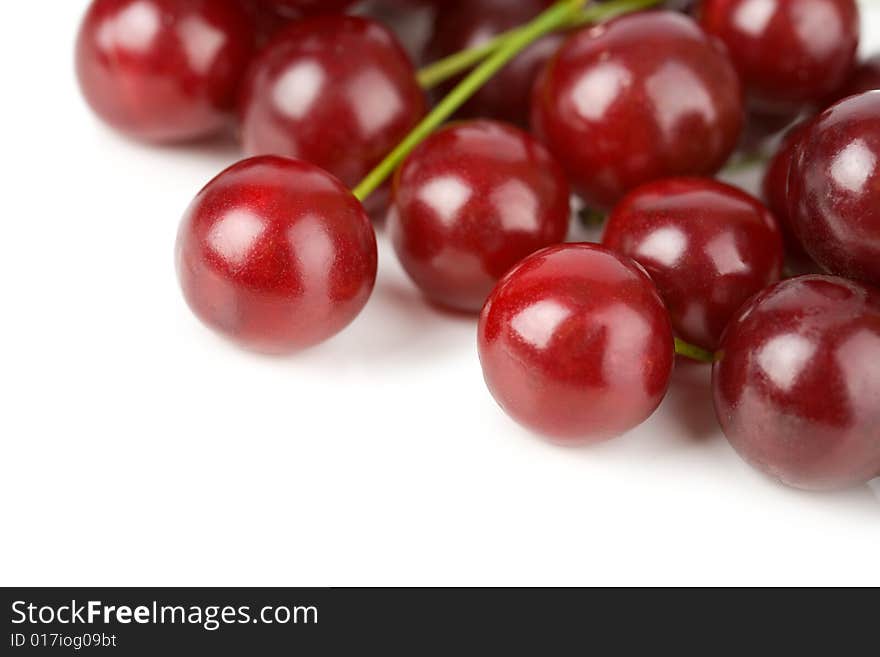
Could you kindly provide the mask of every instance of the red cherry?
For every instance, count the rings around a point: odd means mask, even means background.
[[[865,483],[880,473],[880,347],[880,291],[840,278],[810,275],[783,281],[752,299],[739,312],[725,333],[720,360],[713,367],[713,386],[716,411],[726,436],[742,457],[757,468],[787,484],[806,489],[830,489]]]
[[[96,114],[113,127],[130,136],[147,141],[171,142],[195,139],[216,133],[228,124],[236,93],[253,50],[254,30],[242,9],[234,0],[93,0],[79,31],[76,47],[76,68],[82,93]]]
[[[479,324],[478,347],[485,380],[496,401],[516,421],[533,430],[564,441],[595,441],[621,434],[646,420],[659,405],[668,387],[674,360],[672,331],[664,305],[646,272],[632,261],[595,244],[564,244],[541,250],[518,264],[496,287],[483,310]]]
[[[602,243],[610,249],[632,258],[644,266],[657,286],[670,313],[674,330],[682,339],[714,351],[719,345],[723,331],[730,319],[746,300],[780,278],[784,258],[782,238],[774,217],[758,200],[733,187],[710,179],[676,178],[649,183],[634,190],[616,206],[608,221]]]
[[[442,5],[435,18],[432,38],[428,45],[425,60],[436,61],[460,51],[481,45],[498,35],[532,19],[552,4],[552,0],[526,0],[514,3],[507,0],[457,0]],[[524,127],[528,126],[530,95],[537,75],[564,40],[561,35],[550,35],[530,46],[476,93],[459,112],[460,117],[482,117],[504,120]],[[447,94],[459,78],[439,87],[438,97]]]
[[[593,206],[610,207],[626,192],[647,181],[675,175],[700,175],[713,173],[721,167],[735,147],[744,116],[738,78],[726,55],[717,49],[693,21],[684,15],[667,11],[651,11],[627,15],[576,34],[567,41],[537,83],[533,103],[533,127],[565,167],[577,191]]]
[[[569,188],[563,172],[542,145],[526,133],[506,124],[489,121],[476,121],[448,126],[424,141],[406,160],[395,179],[393,191],[393,209],[389,216],[389,229],[394,246],[403,266],[420,289],[433,301],[457,309],[478,312],[499,278],[524,257],[541,248],[565,240],[570,216]]]
[[[377,265],[376,239],[371,224],[359,202],[338,180],[310,163],[279,157],[265,156],[239,162],[218,175],[196,197],[183,218],[177,241],[177,262],[180,284],[191,309],[209,326],[249,348],[270,352],[295,351],[328,339],[349,324],[367,303],[375,281]]]
[[[700,6],[700,18],[703,29],[725,42],[753,103],[767,110],[789,111],[812,101],[818,101],[844,82],[852,69],[859,39],[859,15],[855,0],[704,0]]]
[[[297,21],[278,35],[255,60],[244,88],[242,107],[242,134],[245,150],[249,155],[281,154],[309,161],[329,171],[351,189],[385,157],[416,125],[426,110],[424,96],[417,82],[412,64],[392,34],[378,22],[354,16],[331,15]]]
[[[807,257],[802,245],[794,232],[788,210],[788,180],[791,161],[799,141],[806,133],[810,125],[810,121],[802,121],[789,129],[783,138],[774,156],[766,169],[762,183],[762,195],[769,208],[777,219],[784,238],[786,253],[799,261]]]
[[[789,175],[788,200],[791,222],[807,253],[828,272],[874,284],[880,285],[880,91],[872,91],[856,96],[852,96],[831,107],[815,119],[808,131],[798,142]]]

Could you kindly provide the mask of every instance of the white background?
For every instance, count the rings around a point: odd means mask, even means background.
[[[86,0],[7,3],[0,29],[2,147],[0,377],[0,585],[320,585],[880,584],[880,485],[834,494],[807,494],[776,485],[742,464],[717,429],[703,368],[679,370],[669,397],[651,420],[627,436],[597,447],[569,449],[552,446],[518,428],[497,408],[482,382],[472,320],[442,314],[425,304],[401,272],[384,236],[380,236],[380,274],[374,297],[361,317],[340,337],[303,355],[278,359],[244,353],[205,330],[186,309],[174,279],[173,246],[179,218],[196,190],[236,157],[235,146],[151,148],[128,142],[99,125],[81,102],[72,71],[72,43]],[[866,18],[866,52],[880,42],[880,12]]]

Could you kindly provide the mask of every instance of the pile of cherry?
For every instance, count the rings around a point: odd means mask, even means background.
[[[454,121],[434,130],[391,166],[385,158],[429,115],[430,100],[439,101],[465,73],[419,74],[391,28],[371,17],[342,14],[353,2],[320,0],[93,0],[80,30],[75,59],[83,93],[97,115],[123,133],[148,142],[186,142],[218,134],[235,118],[246,159],[221,172],[198,193],[182,220],[177,243],[178,274],[185,299],[203,323],[249,348],[285,354],[323,342],[347,326],[368,302],[377,276],[377,245],[371,217],[384,217],[394,250],[414,284],[436,305],[479,314],[478,344],[485,380],[502,409],[524,426],[563,442],[590,442],[619,435],[649,418],[666,393],[677,354],[712,362],[715,409],[726,437],[749,463],[791,486],[822,489],[856,485],[880,475],[880,289],[880,200],[880,90],[880,60],[856,61],[860,20],[855,0],[705,0],[683,11],[643,7],[661,2],[617,0],[586,8],[620,16],[540,36],[460,107]],[[502,34],[480,57],[489,58],[523,28],[560,8],[547,0],[439,0],[425,59],[434,63]],[[789,126],[763,181],[765,202],[712,178],[743,143]],[[573,194],[608,219],[601,244],[567,243]],[[385,16],[429,0],[385,0]],[[793,263],[822,272],[782,279]]]

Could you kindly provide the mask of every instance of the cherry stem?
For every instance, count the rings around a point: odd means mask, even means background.
[[[427,90],[470,69],[482,61],[524,28],[519,27],[498,35],[483,44],[463,50],[431,64],[420,70],[417,75],[420,85]],[[663,0],[614,0],[603,5],[589,7],[571,17],[553,31],[562,31],[578,27],[601,20],[607,20],[616,16],[658,5]]]
[[[574,17],[579,17],[587,0],[560,0],[532,21],[514,31],[476,68],[445,97],[413,130],[353,191],[354,196],[362,201],[379,188],[408,155],[415,148],[449,118],[495,74],[533,42],[563,26],[570,24]]]
[[[676,354],[680,355],[693,360],[705,363],[714,363],[716,359],[716,354],[712,352],[687,342],[678,338],[674,338],[674,350]]]
[[[739,157],[733,158],[726,164],[722,170],[722,174],[735,174],[747,171],[766,164],[772,156],[764,152],[760,151],[748,153]]]

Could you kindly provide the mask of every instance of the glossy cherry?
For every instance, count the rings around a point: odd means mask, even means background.
[[[483,309],[479,324],[478,347],[485,380],[496,401],[517,422],[535,431],[563,441],[592,442],[619,435],[645,421],[659,405],[668,387],[674,360],[672,331],[664,305],[648,275],[634,261],[594,244],[563,244],[543,249],[523,261],[499,282]]]
[[[116,129],[134,138],[156,142],[178,142],[212,135],[227,125],[239,86],[254,46],[254,29],[240,5],[233,0],[93,0],[81,25],[76,45],[76,69],[82,93],[96,114]]]
[[[506,0],[454,0],[440,6],[434,21],[433,33],[425,55],[425,61],[436,61],[459,51],[481,45],[501,33],[516,27],[532,19],[552,4],[552,0],[525,0],[517,2]],[[528,125],[530,97],[534,82],[539,72],[563,42],[563,35],[550,35],[530,46],[475,94],[459,112],[459,116],[490,118],[508,121],[524,127]],[[458,79],[439,87],[438,97],[445,95]]]
[[[348,325],[367,303],[375,281],[377,265],[376,241],[372,226],[361,205],[338,180],[310,163],[281,157],[265,156],[241,161],[218,175],[198,194],[183,218],[177,241],[177,265],[181,288],[191,308],[205,324],[249,348],[270,353],[295,351],[324,341]]]
[[[438,131],[419,146],[403,164],[394,181],[392,211],[389,215],[389,229],[394,247],[406,271],[428,298],[440,304],[457,309],[478,312],[497,281],[514,265],[533,251],[565,240],[570,217],[569,188],[563,171],[542,145],[525,132],[504,123],[489,121],[475,121],[451,125]]]
[[[242,110],[242,136],[245,150],[249,155],[281,154],[309,161],[328,171],[352,188],[404,138],[423,116],[426,104],[410,60],[388,29],[374,21],[355,16],[331,15],[297,21],[277,35],[254,62],[243,91]]]
[[[610,249],[634,259],[647,270],[657,287],[670,313],[674,330],[679,337],[709,350],[715,350],[719,345],[723,331],[732,316],[749,297],[780,279],[784,258],[782,238],[774,217],[757,199],[727,184],[704,178],[674,178],[649,183],[631,192],[616,206],[607,223],[602,243]]]
[[[802,245],[794,232],[789,214],[788,203],[788,180],[791,161],[799,141],[806,133],[811,122],[806,120],[796,124],[785,134],[767,168],[762,181],[762,196],[777,220],[783,235],[787,255],[799,260],[807,257]]]
[[[594,207],[610,207],[628,191],[645,182],[674,175],[701,175],[713,173],[722,166],[736,145],[743,119],[743,109],[738,78],[727,56],[688,17],[668,10],[630,14],[575,34],[564,45],[537,82],[533,101],[532,126],[565,168],[577,191]]]
[[[704,30],[724,41],[754,104],[767,110],[787,111],[821,99],[844,82],[852,70],[859,39],[859,21],[856,0],[703,0],[700,6],[700,20]]]
[[[880,91],[872,91],[856,96],[852,96],[831,107],[815,119],[808,131],[799,141],[790,168],[788,194],[790,216],[795,232],[809,255],[828,272],[880,285]]]
[[[714,365],[713,384],[716,412],[727,438],[744,459],[757,468],[787,484],[806,489],[829,489],[861,484],[880,474],[880,345],[880,292],[867,286],[839,278],[812,275],[786,280],[763,292],[743,307],[726,331],[720,360]]]

